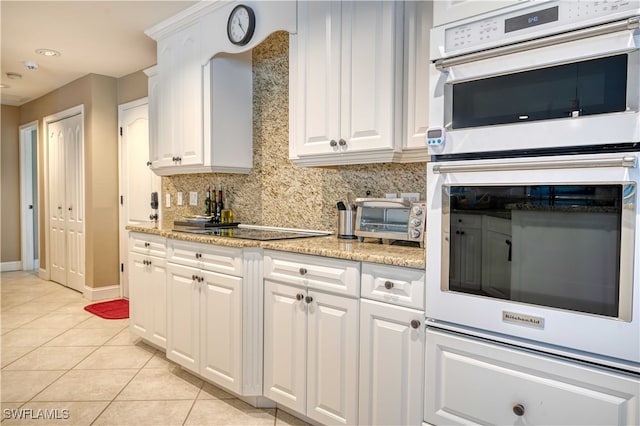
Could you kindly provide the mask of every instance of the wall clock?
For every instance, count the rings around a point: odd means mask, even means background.
[[[251,39],[254,33],[255,27],[255,15],[253,10],[251,7],[244,5],[237,5],[231,12],[228,19],[227,28],[228,39],[234,44],[240,46],[246,45]]]

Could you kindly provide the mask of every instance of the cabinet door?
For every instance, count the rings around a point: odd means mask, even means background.
[[[291,132],[292,156],[337,152],[340,129],[340,77],[341,35],[340,2],[312,1],[298,2],[298,34],[290,36],[290,115],[292,119]],[[331,139],[337,143],[333,148],[330,143]]]
[[[480,289],[481,285],[482,271],[482,217],[478,215],[452,214],[451,219],[452,226],[450,252],[451,258],[450,265],[450,283],[464,287],[462,288]]]
[[[156,152],[157,160],[152,164],[154,168],[178,165],[193,165],[202,164],[203,160],[202,84],[203,80],[203,69],[199,61],[201,37],[200,30],[202,25],[198,22],[159,41],[158,46],[159,103],[158,108],[158,143]],[[174,161],[174,157],[179,157],[180,161]]]
[[[308,311],[308,328],[307,357],[308,361],[307,378],[307,395],[306,412],[308,417],[324,424],[358,424],[357,414],[358,388],[358,300],[323,293],[310,290],[306,299]]]
[[[342,5],[342,10],[341,111],[341,138],[346,139],[346,146],[341,149],[347,152],[365,150],[392,149],[396,138],[396,119],[401,116],[402,108],[400,104],[402,83],[401,73],[402,61],[402,36],[395,34],[402,29],[402,14],[403,2],[357,1],[344,1]]]
[[[167,358],[194,372],[198,372],[200,361],[199,354],[200,348],[199,344],[200,332],[200,297],[202,285],[193,277],[200,276],[200,271],[194,268],[168,263],[167,268]]]
[[[359,423],[370,425],[418,425],[422,422],[423,412],[421,398],[424,380],[424,355],[425,341],[424,312],[362,299],[360,310],[360,364]],[[418,328],[413,328],[411,324],[414,320],[419,322]]]
[[[146,264],[148,257],[137,253],[129,252],[128,270],[130,286],[129,298],[130,308],[130,316],[129,323],[131,331],[137,335],[145,339],[149,339],[153,328],[152,323],[152,306],[151,302],[148,298],[152,284],[150,270],[150,266]]]
[[[432,424],[463,425],[475,424],[514,425],[613,425],[637,424],[640,417],[640,383],[637,376],[620,374],[616,372],[558,358],[454,334],[428,329],[427,333],[426,362],[425,421]]]
[[[200,273],[204,278],[201,297],[201,330],[200,339],[202,350],[202,356],[200,374],[211,381],[236,393],[241,393],[242,387],[241,369],[242,365],[242,278],[211,272],[204,271]]]
[[[264,297],[264,396],[299,413],[305,413],[306,407],[306,386],[307,364],[306,360],[307,352],[306,346],[307,336],[307,305],[304,301],[296,299],[305,296],[304,290],[295,287],[279,284],[265,280]]]
[[[149,276],[150,284],[147,288],[149,292],[144,300],[151,305],[151,311],[150,332],[148,340],[162,348],[166,348],[167,336],[167,268],[167,264],[165,259],[150,257],[149,259],[151,263],[148,267],[150,268],[150,272]]]

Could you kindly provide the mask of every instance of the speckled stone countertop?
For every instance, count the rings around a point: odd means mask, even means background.
[[[351,260],[384,264],[388,265],[421,269],[425,269],[425,249],[413,247],[393,246],[366,242],[362,243],[357,240],[342,240],[333,235],[327,236],[282,240],[260,241],[229,238],[214,236],[184,233],[143,226],[127,226],[126,230],[162,236],[167,238],[239,248],[248,248],[252,247],[321,256]]]

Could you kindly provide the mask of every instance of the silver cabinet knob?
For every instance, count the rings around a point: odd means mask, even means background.
[[[197,277],[194,273],[194,275],[191,276],[193,277],[191,277],[193,281],[197,281]]]
[[[338,144],[342,147],[346,146],[347,142],[343,139],[341,138],[338,142]]]
[[[386,281],[384,284],[385,288],[389,290],[393,288],[394,287],[394,283],[390,281]]]
[[[150,247],[150,243],[149,242],[145,242],[144,245],[145,249],[146,248]]]
[[[412,320],[411,319],[410,326],[414,329],[418,329],[420,327],[420,323],[421,324],[419,320],[414,320],[416,319]]]
[[[308,296],[305,298],[305,302],[308,304],[312,303],[313,299],[313,298],[314,297]]]
[[[296,300],[299,301],[303,300],[304,298],[304,294],[300,293],[299,292],[296,296]]]
[[[332,139],[329,143],[331,147],[336,147],[338,143],[337,144],[336,140]]]
[[[299,270],[300,275],[306,275],[308,271],[307,270],[307,269],[303,267],[302,266]]]

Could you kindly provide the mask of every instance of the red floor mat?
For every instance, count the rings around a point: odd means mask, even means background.
[[[85,310],[102,318],[107,319],[122,319],[129,318],[129,302],[125,299],[118,299],[110,301],[95,303],[84,307]]]

